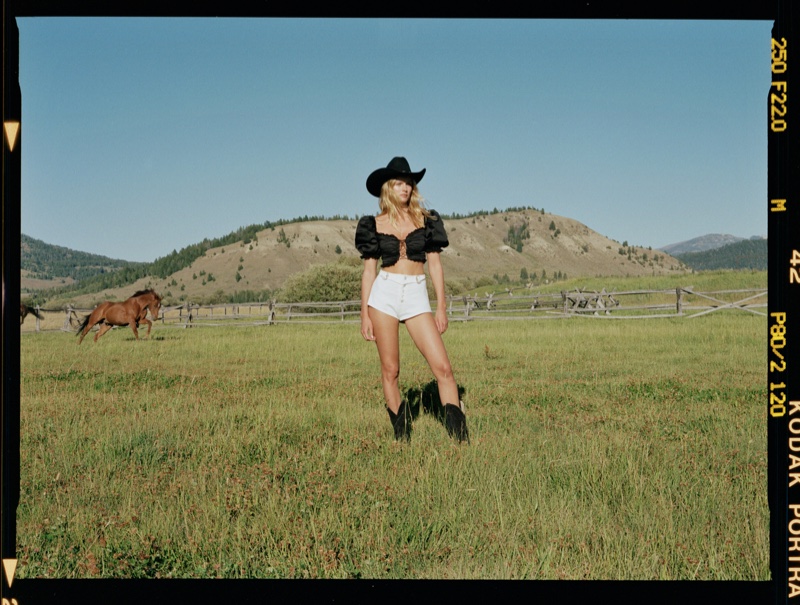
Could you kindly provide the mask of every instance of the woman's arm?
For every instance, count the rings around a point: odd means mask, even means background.
[[[435,324],[440,333],[444,333],[448,326],[443,268],[441,263],[440,254],[437,252],[429,252],[427,255],[428,266],[431,279],[433,284],[436,300]]]
[[[375,340],[372,324],[368,311],[368,302],[372,286],[377,276],[377,267],[378,259],[374,258],[366,258],[364,262],[361,284],[361,333],[365,340],[371,341]]]

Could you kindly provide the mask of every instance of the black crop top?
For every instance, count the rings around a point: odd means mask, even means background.
[[[397,263],[400,257],[400,240],[396,236],[377,232],[375,216],[368,215],[362,217],[357,224],[355,239],[355,246],[360,253],[362,259],[373,258],[382,258],[382,267],[388,267]],[[449,243],[442,220],[436,211],[430,210],[430,217],[425,218],[424,226],[410,232],[405,238],[406,250],[406,255],[409,260],[425,263],[427,252],[441,252]]]

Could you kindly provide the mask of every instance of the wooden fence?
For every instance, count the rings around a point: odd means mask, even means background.
[[[498,294],[450,296],[446,301],[450,321],[480,321],[583,317],[597,319],[632,319],[676,317],[693,318],[724,310],[745,312],[766,316],[768,289],[731,290],[695,292],[690,286],[667,290],[600,291],[581,289],[556,293],[531,293],[528,289],[521,291],[507,290]],[[350,322],[358,323],[360,314],[360,301],[315,302],[311,303],[282,303],[272,301],[268,302],[205,305],[189,303],[162,307],[158,321],[163,325],[186,328],[204,326],[235,325],[246,326],[288,323]],[[57,309],[37,308],[43,319],[30,315],[21,327],[23,331],[59,330],[74,332],[83,316],[92,310],[69,307]]]

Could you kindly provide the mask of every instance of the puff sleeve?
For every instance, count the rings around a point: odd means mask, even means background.
[[[434,210],[430,210],[430,217],[426,218],[425,223],[425,252],[441,252],[441,250],[449,245],[449,241],[444,226],[443,221],[438,213]]]
[[[373,258],[380,258],[381,255],[377,232],[375,217],[370,215],[362,216],[357,225],[355,236],[355,246],[360,253],[362,259]]]

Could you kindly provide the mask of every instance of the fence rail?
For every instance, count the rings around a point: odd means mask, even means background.
[[[526,289],[521,293],[509,290],[496,294],[451,296],[447,298],[447,311],[451,321],[474,321],[544,319],[579,317],[598,319],[693,318],[724,310],[740,311],[766,316],[768,289],[725,290],[706,292],[695,292],[692,287],[679,287],[674,289],[617,291],[579,289],[557,293],[532,293]],[[360,315],[360,301],[346,301],[291,303],[268,302],[214,304],[205,305],[193,303],[162,307],[158,320],[163,325],[186,328],[203,326],[236,325],[246,326],[288,323],[358,323]],[[67,307],[49,309],[36,306],[43,319],[30,315],[21,327],[22,331],[45,331],[50,330],[75,331],[83,316],[92,310]]]

